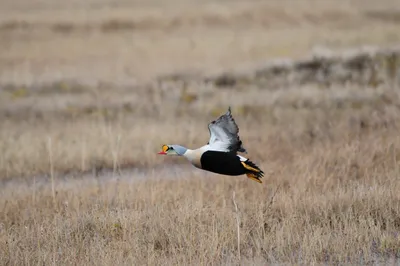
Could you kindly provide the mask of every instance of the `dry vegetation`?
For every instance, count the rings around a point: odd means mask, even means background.
[[[47,0],[36,1],[18,0],[3,0],[0,4],[0,80],[17,84],[27,84],[65,79],[77,79],[89,83],[93,83],[99,80],[122,84],[132,84],[153,78],[155,75],[174,72],[179,70],[212,72],[218,70],[278,57],[301,57],[315,46],[324,46],[335,49],[365,45],[388,45],[400,42],[400,35],[398,28],[400,13],[397,0],[385,0],[381,2],[358,0],[342,0],[338,2],[331,0],[290,0],[280,1],[274,0],[262,1],[178,0],[120,1],[106,4],[109,0],[70,1],[66,2]]]
[[[302,58],[315,44],[337,49],[368,44],[386,46],[399,41],[399,13],[394,0],[379,3],[352,0],[332,1],[172,1],[121,1],[114,6],[104,1],[44,1],[13,0],[0,3],[0,265],[50,264],[101,265],[131,265],[280,264],[359,264],[400,263],[400,136],[399,55],[379,56],[366,64],[346,63],[345,76],[338,72],[337,61],[318,61],[310,66],[302,61],[287,68],[251,68],[254,62],[284,56]],[[211,174],[194,168],[181,158],[158,157],[156,153],[164,143],[176,143],[192,148],[205,144],[208,138],[207,122],[226,111],[228,105],[232,106],[248,156],[267,173],[262,185],[243,177],[229,177]],[[222,69],[228,73],[210,79],[188,69],[211,75]],[[243,66],[240,74],[231,70],[234,66]],[[179,73],[156,79],[163,72]]]

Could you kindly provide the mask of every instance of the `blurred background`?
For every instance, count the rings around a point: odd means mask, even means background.
[[[208,141],[207,123],[226,111],[227,105],[231,106],[249,146],[253,144],[250,136],[267,139],[256,130],[272,123],[294,123],[298,120],[284,114],[294,108],[303,110],[349,104],[356,106],[368,102],[378,102],[393,98],[387,89],[398,81],[398,50],[392,50],[400,41],[400,10],[396,0],[386,0],[382,2],[351,0],[329,1],[304,0],[300,1],[244,1],[212,0],[124,1],[90,0],[86,1],[4,0],[0,2],[0,116],[2,120],[1,141],[3,152],[0,162],[0,173],[8,177],[48,171],[47,161],[39,150],[46,146],[47,138],[52,137],[57,148],[54,152],[56,170],[89,170],[96,160],[108,166],[115,165],[116,153],[120,164],[152,165],[164,160],[152,156],[162,143],[178,143],[192,147],[200,146]],[[116,147],[118,138],[124,144],[110,152],[111,147]]]
[[[98,82],[111,82],[117,85],[134,85],[151,80],[160,74],[180,72],[196,72],[207,73],[223,69],[257,63],[278,58],[301,58],[317,47],[336,50],[367,45],[385,46],[399,42],[398,22],[399,18],[397,1],[386,0],[382,2],[351,0],[327,1],[306,0],[300,1],[259,1],[209,0],[205,1],[185,0],[115,1],[99,0],[77,1],[49,1],[2,0],[1,5],[1,83],[17,83],[29,86],[40,83],[46,83],[63,80],[72,80],[94,86]]]
[[[398,259],[400,248],[399,170],[400,154],[399,122],[400,108],[400,5],[398,0],[129,0],[68,0],[0,0],[0,259],[0,264],[93,264],[97,265],[134,264],[241,264],[264,265],[268,263],[333,264],[355,262],[363,265]],[[156,155],[163,144],[178,144],[194,149],[207,143],[209,138],[207,124],[227,111],[230,105],[248,156],[267,173],[261,185],[243,176],[235,177],[216,175],[195,168],[182,158]],[[231,203],[233,190],[239,207],[239,212]]]

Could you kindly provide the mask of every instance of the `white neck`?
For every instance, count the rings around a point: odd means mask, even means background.
[[[187,149],[187,150],[183,155],[186,159],[190,161],[193,165],[199,168],[201,168],[201,157],[203,153],[209,149],[209,145],[205,145],[195,150]]]
[[[195,154],[195,150],[187,149],[185,153],[184,152],[183,156],[190,161],[192,161],[194,158]]]

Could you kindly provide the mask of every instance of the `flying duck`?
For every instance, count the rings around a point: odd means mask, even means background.
[[[188,160],[197,168],[219,174],[233,176],[237,176],[245,174],[249,178],[257,182],[262,183],[261,179],[264,175],[264,172],[255,164],[248,159],[242,156],[237,154],[237,152],[247,153],[238,135],[239,129],[231,113],[231,108],[229,107],[227,112],[216,120],[208,124],[210,135],[209,143],[197,149],[192,150],[180,145],[162,145],[162,151],[157,154],[164,155],[176,155],[185,157]]]

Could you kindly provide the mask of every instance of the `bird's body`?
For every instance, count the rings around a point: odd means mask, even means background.
[[[239,129],[232,117],[230,107],[227,113],[219,117],[217,120],[213,121],[208,125],[210,133],[210,139],[207,144],[197,149],[191,150],[179,145],[163,145],[162,150],[159,154],[183,156],[191,162],[195,167],[211,172],[224,175],[236,176],[246,174],[248,178],[250,178],[260,183],[264,173],[260,168],[248,159],[242,156],[237,154],[237,152],[242,152],[247,153],[243,146],[241,141],[238,135]]]

